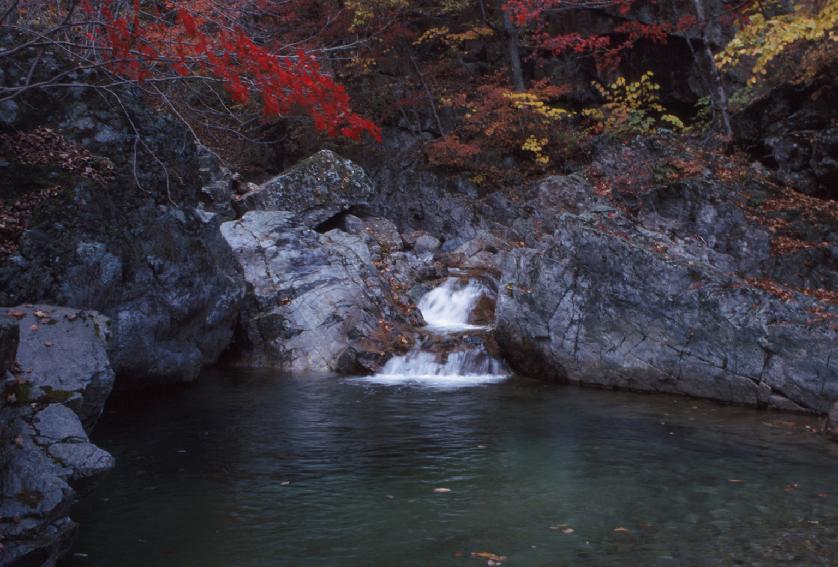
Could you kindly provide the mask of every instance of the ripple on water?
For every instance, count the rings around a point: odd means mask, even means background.
[[[353,380],[232,370],[205,374],[194,387],[165,396],[112,404],[94,433],[94,440],[117,456],[117,468],[79,502],[71,514],[82,526],[74,551],[89,555],[66,560],[69,566],[118,566],[427,565],[458,566],[481,563],[466,558],[474,551],[508,556],[507,565],[838,565],[838,446],[806,431],[816,420],[671,397],[582,390],[517,379],[459,389],[361,387]]]

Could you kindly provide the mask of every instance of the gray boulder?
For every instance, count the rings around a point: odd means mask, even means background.
[[[182,209],[145,202],[118,214],[103,197],[80,190],[75,199],[79,212],[79,224],[69,225],[49,216],[45,223],[24,233],[18,255],[10,259],[6,270],[0,270],[6,292],[0,292],[0,303],[12,304],[31,300],[95,309],[108,315],[112,322],[111,361],[123,387],[194,380],[202,365],[214,362],[230,342],[244,291],[244,283],[220,234],[218,219]]]
[[[440,240],[426,231],[412,230],[403,235],[404,242],[411,247],[414,252],[418,254],[429,252],[433,253],[439,249],[441,244]]]
[[[504,261],[496,318],[498,342],[517,370],[535,376],[628,389],[679,393],[755,405],[824,413],[838,396],[838,360],[834,357],[838,331],[825,322],[813,322],[812,312],[837,313],[834,307],[780,288],[760,287],[758,281],[739,277],[715,266],[728,265],[739,250],[717,250],[685,238],[650,229],[605,206],[581,178],[559,178],[542,183],[542,192],[557,190],[554,231],[531,247],[513,250]],[[573,204],[563,208],[561,194],[574,194]]]
[[[0,421],[4,426],[0,433],[0,544],[2,548],[2,564],[17,566],[53,565],[69,548],[77,527],[68,516],[79,483],[85,483],[112,468],[114,461],[111,455],[89,442],[88,433],[101,412],[115,378],[107,359],[107,319],[96,313],[49,306],[24,306],[0,311],[0,350],[5,353],[14,347],[17,332],[20,337],[15,363],[5,369],[0,385]]]
[[[112,319],[111,360],[121,387],[194,380],[201,365],[214,362],[231,341],[245,285],[219,232],[220,219],[232,213],[229,204],[234,179],[211,155],[196,146],[192,133],[174,117],[149,108],[136,92],[129,88],[113,91],[120,99],[87,96],[85,90],[28,91],[17,100],[20,107],[8,129],[23,134],[37,128],[48,128],[65,142],[51,153],[87,156],[90,168],[79,167],[78,160],[55,159],[36,166],[26,163],[26,156],[9,150],[0,164],[0,187],[8,188],[10,198],[33,198],[45,187],[55,187],[55,194],[32,211],[27,230],[20,236],[15,253],[0,259],[0,306],[41,303],[96,310]],[[19,70],[30,67],[39,72],[51,65],[66,65],[56,53],[47,50],[40,54],[42,65],[30,64],[36,54],[18,53],[22,60],[10,67],[21,81]],[[90,80],[72,73],[67,80]]]
[[[373,194],[373,186],[363,169],[351,161],[343,158],[328,150],[322,150],[279,175],[258,186],[253,190],[236,198],[234,205],[239,214],[254,210],[264,210],[273,211],[282,210],[296,213],[303,224],[309,227],[314,227],[342,212],[354,207],[361,207],[368,204]]]
[[[18,319],[20,327],[20,345],[17,351],[17,363],[25,383],[16,401],[23,403],[61,403],[76,412],[89,432],[98,418],[114,384],[114,373],[109,363],[107,348],[110,323],[107,318],[95,312],[41,305],[28,307],[24,306],[0,310],[0,317]]]
[[[285,211],[251,211],[238,220],[222,224],[222,234],[231,247],[249,285],[249,297],[241,319],[242,336],[237,346],[235,358],[240,364],[286,368],[290,370],[355,372],[379,368],[390,352],[404,350],[413,344],[412,330],[406,317],[393,301],[394,294],[373,264],[369,249],[364,238],[335,229],[323,234],[311,230],[293,213]]]

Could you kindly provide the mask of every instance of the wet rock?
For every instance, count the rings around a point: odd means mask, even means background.
[[[468,320],[469,324],[486,326],[493,324],[495,317],[495,308],[496,298],[491,296],[488,294],[483,294],[476,302]]]
[[[114,374],[107,362],[107,319],[96,313],[49,306],[32,306],[0,310],[0,350],[5,353],[13,349],[16,331],[20,336],[15,365],[7,367],[0,383],[0,423],[4,424],[0,432],[0,537],[2,543],[2,564],[15,566],[42,565],[51,566],[68,551],[76,530],[76,524],[67,516],[80,482],[86,483],[113,467],[114,461],[110,454],[90,443],[87,434],[101,411],[113,384]]]
[[[577,190],[588,195],[559,215],[553,234],[542,238],[535,247],[513,250],[505,259],[497,309],[497,339],[516,370],[533,376],[636,390],[674,392],[755,405],[824,412],[838,396],[838,368],[833,354],[838,332],[827,325],[811,325],[805,310],[818,308],[834,314],[837,309],[796,294],[787,301],[715,266],[730,260],[730,255],[715,251],[710,245],[685,245],[684,239],[651,230],[620,213],[598,214],[599,201],[582,179],[576,177]]]
[[[329,150],[322,150],[313,156],[299,163],[280,175],[260,185],[256,189],[238,197],[234,204],[239,215],[251,210],[273,211],[289,211],[297,214],[301,222],[308,227],[314,227],[351,208],[366,205],[374,194],[371,182],[361,167]]]
[[[363,369],[377,369],[392,350],[408,348],[413,342],[410,322],[392,301],[392,291],[372,263],[370,253],[363,238],[335,229],[323,234],[310,229],[294,213],[282,211],[251,211],[238,220],[222,224],[222,234],[232,248],[249,284],[248,304],[242,315],[242,336],[237,346],[235,361],[242,364],[302,370],[358,372]]]

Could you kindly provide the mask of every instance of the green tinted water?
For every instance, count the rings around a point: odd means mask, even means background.
[[[72,516],[83,525],[68,566],[297,566],[486,565],[487,559],[470,558],[472,551],[507,556],[504,565],[838,565],[838,445],[808,432],[805,418],[724,406],[681,398],[582,390],[519,380],[455,389],[370,384],[343,378],[231,371],[207,373],[196,386],[160,398],[113,404],[98,426],[93,440],[117,456],[117,468],[75,506]]]

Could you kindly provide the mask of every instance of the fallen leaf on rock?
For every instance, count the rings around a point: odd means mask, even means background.
[[[472,552],[471,555],[472,558],[477,558],[486,559],[490,561],[499,562],[505,561],[508,557],[495,554],[491,552],[481,551],[477,552]]]
[[[562,533],[567,534],[571,534],[575,532],[576,531],[572,528],[566,528],[562,530]]]
[[[26,313],[22,311],[18,310],[13,310],[15,311],[9,311],[7,315],[14,318],[19,320],[26,316]]]
[[[279,484],[282,486],[287,486],[291,484],[291,482],[289,481],[283,481]]]
[[[449,493],[453,491],[449,488],[441,487],[437,488],[434,488],[433,491],[435,493]]]
[[[616,533],[628,533],[629,531],[627,528],[623,527],[618,527],[613,530]]]
[[[33,313],[34,316],[38,318],[48,318],[49,316],[50,315],[46,312],[42,310],[35,310]]]
[[[42,344],[47,347],[52,347],[53,345],[54,344],[50,341],[46,341]]]
[[[77,317],[78,317],[76,313],[71,313],[66,316],[66,317],[69,321],[73,321],[77,319]]]
[[[729,479],[728,482],[734,484],[740,484],[744,483],[744,481],[739,479]]]

